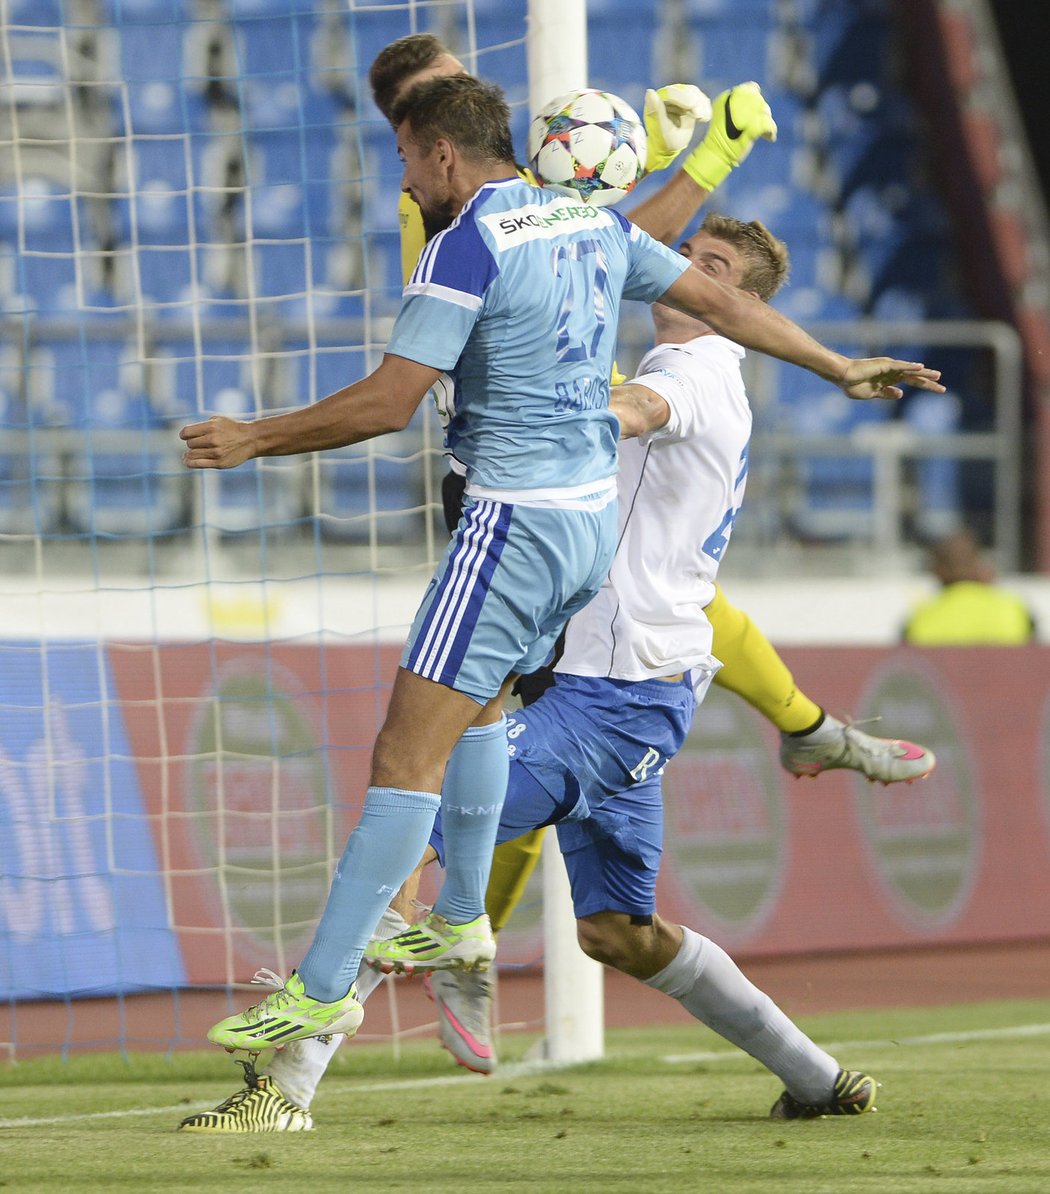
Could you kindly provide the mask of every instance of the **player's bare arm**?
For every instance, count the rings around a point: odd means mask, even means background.
[[[610,409],[620,422],[620,439],[634,438],[665,426],[670,417],[670,407],[666,400],[654,391],[636,382],[613,387],[611,391]]]
[[[182,428],[179,436],[187,445],[182,461],[187,468],[233,468],[255,457],[297,454],[342,447],[405,428],[422,399],[441,374],[436,369],[387,353],[379,367],[367,378],[335,392],[312,405],[297,410],[252,421],[240,421],[218,416]]]
[[[718,281],[694,267],[689,267],[659,300],[700,319],[714,330],[741,345],[805,368],[840,387],[849,397],[858,399],[903,397],[898,382],[921,389],[944,393],[944,387],[939,383],[940,372],[917,362],[908,362],[886,357],[851,359],[821,344],[792,321],[752,295]]]

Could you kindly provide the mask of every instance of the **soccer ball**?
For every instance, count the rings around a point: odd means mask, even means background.
[[[581,198],[596,206],[612,205],[624,197],[643,176],[647,150],[647,135],[644,125],[633,108],[617,95],[594,89],[585,89],[563,95],[545,105],[532,121],[528,136],[529,167],[541,185],[567,195]]]

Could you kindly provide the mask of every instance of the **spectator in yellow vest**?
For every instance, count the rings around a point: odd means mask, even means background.
[[[920,646],[1019,645],[1032,641],[1035,635],[1035,625],[1030,609],[1019,596],[1000,587],[994,570],[983,556],[973,533],[961,529],[935,544],[931,551],[931,569],[942,584],[939,593],[916,606],[903,628],[903,641]]]

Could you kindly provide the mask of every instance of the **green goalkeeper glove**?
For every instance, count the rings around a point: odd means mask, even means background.
[[[703,140],[684,162],[683,169],[701,187],[710,193],[746,158],[758,138],[776,141],[777,127],[770,109],[757,82],[745,82],[719,95],[714,102],[710,126]]]
[[[656,90],[648,89],[645,94],[644,117],[648,141],[646,168],[647,174],[665,168],[690,144],[697,121],[706,122],[711,118],[712,108],[710,98],[696,86],[687,84],[672,84]]]

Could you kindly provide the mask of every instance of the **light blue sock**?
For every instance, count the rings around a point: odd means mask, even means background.
[[[450,756],[442,789],[441,812],[445,854],[446,877],[433,909],[454,924],[471,921],[482,913],[501,811],[509,779],[509,762],[505,716],[499,722],[466,730]]]
[[[360,820],[350,836],[332,882],[329,896],[311,947],[297,970],[309,997],[328,1003],[343,998],[356,978],[364,950],[375,927],[395,892],[418,864],[426,846],[440,800],[436,794],[381,787],[369,787]]]

